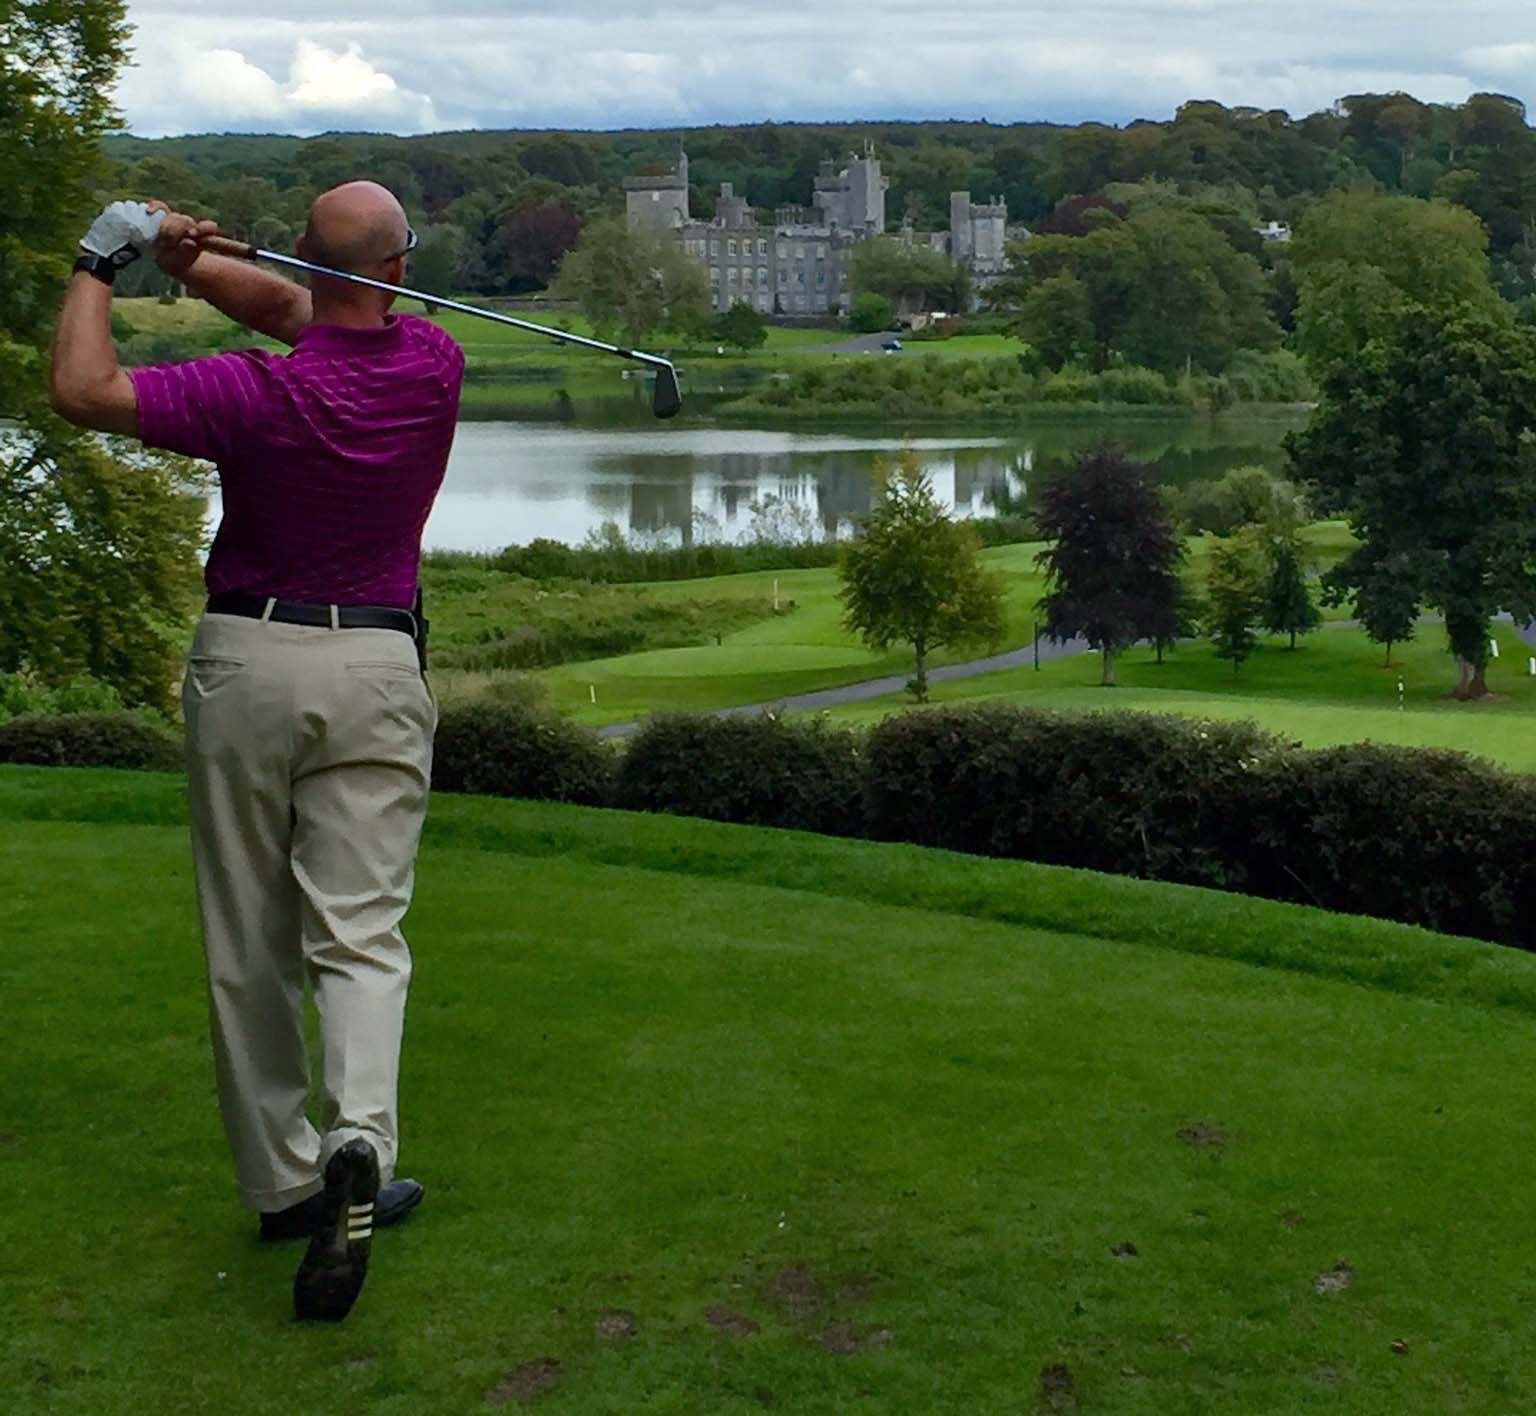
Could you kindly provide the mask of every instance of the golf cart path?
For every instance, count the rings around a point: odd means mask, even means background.
[[[871,699],[904,691],[911,676],[904,673],[772,700],[712,710],[712,717],[754,717],[766,711],[812,711]],[[1030,644],[1001,654],[932,669],[928,676],[931,683],[948,682],[1026,666],[1034,662],[1034,645]],[[1090,645],[1083,639],[1056,641],[1042,638],[1039,644],[1039,658],[1042,663],[1091,652]],[[642,725],[637,722],[606,725],[598,730],[601,737],[614,738],[630,735]]]
[[[712,710],[711,717],[753,717],[768,711],[783,712],[815,711],[899,693],[905,690],[910,676],[894,675],[782,698]],[[950,682],[1027,666],[1035,661],[1035,646],[1031,644],[1004,653],[936,668],[929,672],[930,683]],[[1062,641],[1041,638],[1038,647],[1039,662],[1044,663],[1093,652],[1086,640],[1078,638]],[[1510,625],[1523,643],[1536,650],[1536,621],[1523,624],[1514,623],[1511,614],[1500,614],[1495,620]],[[638,730],[640,721],[601,726],[597,731],[602,738],[623,738]],[[1359,620],[1328,621],[1324,629],[1359,628]],[[1420,624],[1442,623],[1441,616],[1424,616]]]

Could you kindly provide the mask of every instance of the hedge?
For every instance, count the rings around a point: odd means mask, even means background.
[[[546,709],[522,703],[475,702],[446,708],[441,713],[434,746],[433,784],[438,790],[593,805],[605,805],[611,794],[612,756],[594,734]]]
[[[1003,706],[962,707],[894,715],[865,734],[806,718],[671,716],[644,725],[621,751],[538,704],[481,702],[444,710],[435,745],[434,785],[444,790],[684,814],[716,820],[887,840],[1229,890],[1389,919],[1527,948],[1536,947],[1536,780],[1457,753],[1362,744],[1308,751],[1247,725],[1118,712],[1071,714]],[[175,769],[182,762],[179,740],[163,728],[129,714],[32,715],[0,724],[0,763]]]
[[[617,775],[615,804],[632,809],[695,816],[714,820],[849,836],[863,834],[861,737],[853,732],[828,726],[820,720],[762,715],[754,717],[669,716],[651,720],[630,739]]]
[[[942,848],[1220,888],[1241,888],[1246,870],[1231,848],[1253,797],[1256,768],[1283,750],[1283,744],[1246,723],[1201,724],[1187,719],[1123,712],[1074,714],[985,706],[898,715],[878,724],[869,737],[866,779],[867,829],[877,839],[909,842]]]
[[[159,771],[180,771],[185,764],[181,736],[133,713],[23,714],[0,724],[0,763],[45,766],[99,767]]]

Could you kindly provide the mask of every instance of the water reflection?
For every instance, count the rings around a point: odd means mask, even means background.
[[[432,548],[487,549],[544,536],[574,544],[610,521],[624,534],[672,542],[743,537],[769,521],[804,534],[840,535],[868,509],[874,464],[911,445],[946,502],[968,517],[1027,507],[1037,482],[1081,450],[1109,438],[1157,465],[1164,480],[1174,484],[1214,477],[1244,462],[1283,467],[1282,437],[1300,421],[1280,418],[1132,422],[1078,418],[997,436],[956,435],[904,439],[879,429],[864,435],[701,427],[603,427],[487,421],[460,424],[442,496],[428,524],[425,541]]]

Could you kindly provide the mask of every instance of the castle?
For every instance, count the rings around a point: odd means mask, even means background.
[[[814,183],[811,207],[780,206],[771,225],[759,222],[746,199],[735,194],[733,184],[723,182],[712,221],[696,221],[690,213],[688,158],[681,150],[674,171],[661,176],[625,178],[627,222],[632,229],[675,232],[689,254],[707,269],[716,310],[724,311],[740,300],[762,313],[803,318],[846,313],[852,301],[848,277],[848,256],[855,243],[886,232],[885,195],[889,185],[871,143],[867,142],[862,156],[852,155],[845,166],[825,160]],[[917,237],[904,225],[902,240],[921,239],[971,270],[979,284],[1003,271],[1008,233],[1006,205],[999,199],[988,205],[972,204],[969,192],[952,193],[950,230]]]

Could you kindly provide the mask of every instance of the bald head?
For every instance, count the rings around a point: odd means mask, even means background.
[[[403,252],[408,240],[408,224],[405,212],[393,194],[377,183],[357,180],[334,188],[318,196],[311,206],[303,242],[303,255],[312,262],[348,272],[365,273]]]

